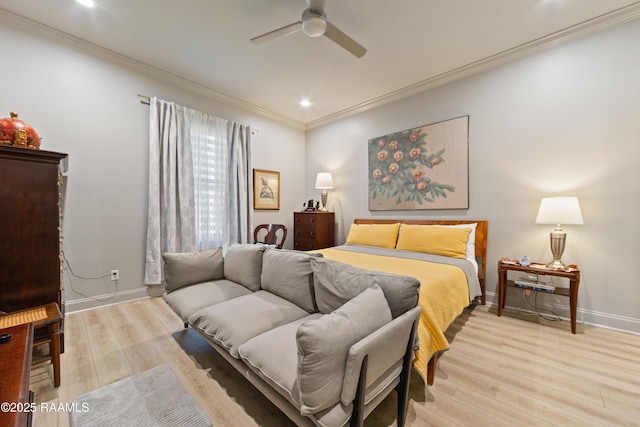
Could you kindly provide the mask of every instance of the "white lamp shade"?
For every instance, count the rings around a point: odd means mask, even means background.
[[[317,189],[330,189],[334,188],[333,186],[333,182],[331,173],[327,172],[321,172],[317,174],[317,175],[315,187]]]
[[[577,197],[561,197],[542,198],[538,213],[536,220],[536,224],[583,224],[583,220],[580,207],[579,202]]]

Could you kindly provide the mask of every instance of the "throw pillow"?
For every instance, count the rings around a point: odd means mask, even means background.
[[[395,248],[400,223],[396,223],[392,224],[351,224],[349,232],[346,241],[347,244],[355,244],[380,247],[392,249]]]
[[[197,283],[224,278],[223,269],[223,261],[222,248],[216,248],[202,251],[183,253],[167,253],[163,254],[164,266],[164,273],[166,284],[165,288],[168,293],[181,287]]]
[[[330,314],[323,315],[320,319],[308,321],[299,326],[296,335],[298,350],[298,373],[297,377],[302,415],[309,415],[325,409],[339,402],[341,394],[349,348],[354,344],[374,331],[391,321],[391,314],[385,297],[380,287],[374,284]]]
[[[460,228],[442,227],[434,225],[416,225],[402,224],[400,228],[396,249],[433,254],[457,258],[466,258],[467,239],[472,229],[469,228]]]
[[[345,263],[324,258],[311,259],[311,267],[314,273],[314,290],[316,302],[319,311],[323,313],[330,313],[373,284],[378,284],[382,289],[390,307],[393,318],[395,318],[418,304],[420,282],[413,277],[358,268]]]
[[[310,258],[315,257],[322,256],[322,254],[311,254],[303,252],[291,250],[273,249],[267,249],[263,256],[261,279],[261,283],[262,289],[269,291],[297,305],[307,311],[311,313],[316,311],[315,297],[313,291],[313,273],[310,266]]]
[[[471,230],[467,239],[466,252],[466,258],[470,260],[475,261],[476,258],[475,253],[475,244],[477,223],[470,223],[466,224],[446,225],[438,225],[442,227],[459,228],[468,228]]]
[[[262,258],[265,246],[261,245],[247,244],[232,244],[228,249],[224,261],[224,278],[240,284],[254,292],[260,290],[261,284],[260,278],[262,269]]]

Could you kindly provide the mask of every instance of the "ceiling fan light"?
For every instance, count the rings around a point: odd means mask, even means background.
[[[307,16],[303,16],[302,25],[302,30],[307,36],[312,37],[317,37],[321,36],[325,33],[327,25],[326,20],[322,15],[316,14],[308,14]]]
[[[93,0],[76,0],[77,2],[86,7],[90,8],[94,8],[95,6],[95,4]]]

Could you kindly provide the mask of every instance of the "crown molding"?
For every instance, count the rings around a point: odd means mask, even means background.
[[[507,63],[539,51],[582,37],[635,20],[640,18],[640,1],[594,18],[582,22],[554,33],[550,34],[479,60],[388,93],[348,108],[306,123],[305,130],[316,128],[381,106],[398,100],[472,75]]]
[[[300,130],[304,130],[304,124],[285,116],[263,108],[230,95],[192,81],[150,65],[76,37],[61,31],[0,8],[0,22],[81,52],[124,67],[144,75],[155,78],[217,101],[224,103],[261,116]]]
[[[303,123],[203,85],[102,47],[11,12],[0,8],[0,22],[68,47],[99,58],[218,101],[241,109],[300,130],[310,130],[381,106],[398,100],[475,74],[507,63],[522,57],[556,45],[626,23],[640,18],[640,0],[629,5],[537,39],[421,81],[309,122]]]

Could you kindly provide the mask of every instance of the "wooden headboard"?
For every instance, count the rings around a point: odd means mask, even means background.
[[[403,223],[417,225],[448,225],[469,224],[476,223],[475,250],[475,256],[479,267],[478,275],[482,292],[482,304],[486,303],[485,288],[486,262],[487,252],[488,220],[433,220],[411,219],[363,219],[358,218],[354,219],[354,224],[384,224]]]

